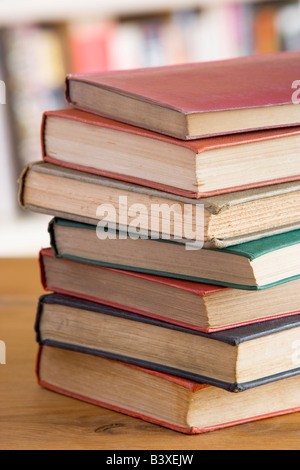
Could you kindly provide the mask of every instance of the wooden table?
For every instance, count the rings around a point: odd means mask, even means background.
[[[48,391],[37,385],[35,375],[35,359],[37,348],[33,326],[38,296],[42,293],[37,260],[29,259],[0,259],[0,316],[1,320],[0,337],[6,344],[7,357],[5,365],[0,365],[0,449],[42,449],[46,450],[63,449],[140,450],[170,450],[265,449],[300,450],[300,413],[288,415],[237,426],[200,435],[188,436],[136,419]]]

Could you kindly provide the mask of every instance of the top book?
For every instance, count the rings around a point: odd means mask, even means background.
[[[66,80],[66,99],[73,107],[185,140],[225,134],[229,134],[267,128],[285,127],[300,124],[300,105],[293,104],[293,97],[297,91],[293,87],[299,77],[300,51],[293,51],[266,55],[259,55],[221,61],[185,64],[141,69],[87,74],[68,74]]]

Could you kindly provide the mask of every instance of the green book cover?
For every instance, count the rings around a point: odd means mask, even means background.
[[[253,260],[265,254],[290,246],[300,243],[300,229],[292,231],[248,242],[221,249],[220,251],[234,254],[246,257],[250,260]],[[300,268],[300,259],[299,261],[299,270]]]
[[[56,257],[66,258],[107,267],[121,269],[172,278],[204,283],[212,284],[241,289],[252,290],[266,289],[285,282],[291,281],[300,277],[300,262],[298,263],[299,267],[296,274],[289,276],[285,276],[274,282],[257,285],[252,284],[246,285],[226,281],[218,279],[218,273],[216,272],[215,279],[209,279],[199,276],[185,275],[174,272],[164,271],[133,266],[92,259],[92,257],[83,258],[74,253],[64,253],[59,251],[57,247],[55,231],[55,226],[62,226],[72,228],[72,236],[76,237],[76,229],[82,229],[96,232],[95,226],[58,218],[53,218],[49,224],[49,231],[52,248]],[[226,253],[241,257],[248,259],[250,263],[266,254],[275,252],[284,248],[300,245],[300,229],[244,243],[221,249],[209,248],[202,248],[202,250],[218,253]],[[185,249],[184,244],[177,241],[161,239],[151,239],[151,242],[172,244],[177,246],[182,244],[182,249]],[[124,235],[126,233],[118,230],[116,235],[120,234]],[[151,238],[145,236],[144,235],[145,243]],[[299,256],[299,251],[296,250],[295,256]]]

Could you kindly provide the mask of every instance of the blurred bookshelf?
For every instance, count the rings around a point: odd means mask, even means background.
[[[26,21],[30,22],[67,21],[81,19],[89,19],[96,15],[101,19],[116,18],[125,15],[149,14],[162,12],[167,10],[172,11],[190,8],[194,9],[215,6],[229,5],[235,3],[261,3],[261,0],[238,0],[235,2],[231,0],[143,0],[141,3],[136,0],[112,0],[108,1],[88,0],[64,0],[63,2],[58,0],[45,0],[42,2],[38,0],[10,0],[9,4],[6,0],[0,0],[0,24],[13,24]],[[272,3],[268,0],[263,3]]]
[[[17,197],[17,178],[27,162],[41,159],[40,136],[40,124],[43,111],[66,107],[64,99],[64,80],[67,73],[102,71],[169,65],[179,63],[218,60],[248,55],[300,49],[300,1],[292,0],[281,1],[213,0],[143,0],[112,0],[108,1],[88,0],[43,1],[31,0],[0,0],[0,79],[6,84],[6,105],[0,104],[0,256],[36,256],[38,249],[48,243],[45,220],[50,218],[25,213],[18,208]]]

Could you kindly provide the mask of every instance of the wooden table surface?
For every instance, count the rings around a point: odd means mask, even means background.
[[[219,450],[224,449],[237,450],[271,449],[300,450],[300,413],[267,419],[195,436],[188,436],[152,424],[54,393],[37,385],[35,374],[35,360],[37,349],[33,327],[38,296],[43,293],[40,283],[37,259],[0,259],[0,316],[1,320],[0,339],[6,343],[6,365],[0,365],[0,449],[41,449],[45,450],[64,449],[143,450]]]

